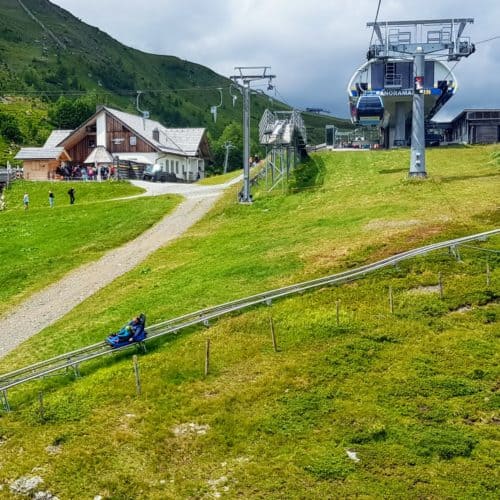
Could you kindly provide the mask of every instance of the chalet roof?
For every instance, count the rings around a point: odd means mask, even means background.
[[[435,123],[440,124],[451,124],[456,121],[467,113],[472,112],[485,112],[500,113],[500,108],[465,108],[457,113],[452,117],[444,119],[436,120],[430,120]]]
[[[139,116],[114,109],[105,106],[104,109],[151,144],[160,151],[167,153],[171,153],[186,156],[195,156],[199,148],[202,139],[205,132],[205,128],[169,128],[165,127],[159,122],[149,119],[145,119]],[[158,130],[158,141],[154,136],[154,131]]]
[[[70,135],[73,131],[74,130],[53,130],[47,139],[43,147],[46,148],[52,148],[57,147],[60,142],[61,142]]]
[[[104,146],[98,146],[92,150],[92,151],[84,161],[83,163],[113,163],[113,157],[107,150]]]
[[[20,160],[31,160],[58,159],[64,151],[65,151],[63,147],[53,147],[49,148],[43,147],[32,147],[30,148],[23,148],[16,154],[15,159]]]
[[[64,150],[63,146],[58,148],[58,144],[71,134],[73,130],[53,130],[47,139],[43,147],[31,147],[23,148],[16,154],[15,159],[22,160],[34,160],[55,159],[59,159]]]

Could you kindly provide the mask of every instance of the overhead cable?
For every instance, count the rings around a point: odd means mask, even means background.
[[[375,30],[375,25],[377,22],[380,9],[381,5],[381,0],[379,0],[374,22],[374,26],[373,27],[369,45],[369,47],[371,47]]]

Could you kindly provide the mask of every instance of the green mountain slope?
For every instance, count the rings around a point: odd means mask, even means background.
[[[407,262],[340,287],[327,287],[223,318],[206,329],[192,329],[150,345],[147,354],[139,357],[142,394],[137,395],[130,353],[80,366],[83,377],[75,381],[71,374],[38,382],[8,392],[14,412],[0,417],[1,455],[0,481],[6,498],[11,484],[22,476],[35,473],[44,479],[43,489],[63,498],[246,498],[391,498],[496,498],[499,485],[495,469],[499,448],[498,326],[500,273],[499,237],[461,249],[461,262],[445,251]],[[429,180],[413,182],[406,178],[409,151],[340,152],[311,155],[318,176],[304,187],[299,174],[293,195],[256,189],[253,206],[239,205],[232,191],[184,237],[164,248],[1,361],[1,372],[97,341],[138,312],[145,311],[153,323],[250,294],[355,267],[413,247],[498,227],[498,168],[491,160],[494,147],[432,149],[428,155]],[[211,361],[209,377],[203,377],[205,341],[211,339]],[[272,316],[281,351],[273,352],[269,323]],[[393,289],[394,311],[389,308],[389,286]],[[444,290],[442,299],[437,285],[441,273]],[[359,461],[349,458],[347,451],[355,453]],[[486,282],[486,262],[491,272]]]
[[[169,126],[207,126],[215,139],[229,122],[241,123],[241,97],[234,108],[228,91],[230,80],[201,65],[182,60],[177,57],[149,54],[125,46],[101,31],[82,22],[70,13],[46,0],[0,0],[0,95],[39,97],[50,102],[62,94],[75,97],[92,93],[95,97],[96,104],[107,104],[134,111],[137,90],[145,91],[140,103],[141,109],[149,110],[153,118],[158,119]],[[266,107],[272,106],[278,109],[287,109],[284,105],[274,101],[270,104],[267,97],[256,95],[253,99],[251,114],[253,125],[256,125]],[[323,141],[324,124],[333,122],[331,118],[311,117],[310,128],[312,143]],[[218,121],[214,124],[210,113],[210,106],[219,104],[220,96],[217,88],[223,88],[223,105],[218,111]]]

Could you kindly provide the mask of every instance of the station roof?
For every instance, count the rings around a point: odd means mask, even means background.
[[[453,117],[449,119],[445,120],[430,120],[438,124],[450,124],[456,121],[460,118],[465,114],[471,112],[477,112],[496,113],[499,115],[495,118],[496,117],[491,117],[491,119],[498,119],[500,122],[500,108],[466,108],[459,112]]]

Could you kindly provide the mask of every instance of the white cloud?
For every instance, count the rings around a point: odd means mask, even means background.
[[[355,2],[315,0],[190,0],[85,0],[55,0],[55,2],[89,24],[97,26],[124,44],[149,52],[172,55],[205,65],[226,76],[232,74],[234,66],[257,65],[270,65],[278,77],[276,83],[281,94],[297,107],[318,106],[329,109],[336,114],[347,116],[346,87],[350,76],[364,60],[371,33],[365,23],[374,19],[378,0],[359,0]],[[475,17],[475,22],[465,33],[475,42],[499,34],[500,2],[496,0],[483,0],[475,2],[460,0],[421,0],[417,2],[398,0],[382,0],[379,20],[426,19],[457,17]],[[460,93],[449,103],[448,108],[479,106],[500,107],[500,92],[491,80],[491,75],[500,73],[500,39],[478,46],[476,54],[461,62],[456,69],[460,84]]]

